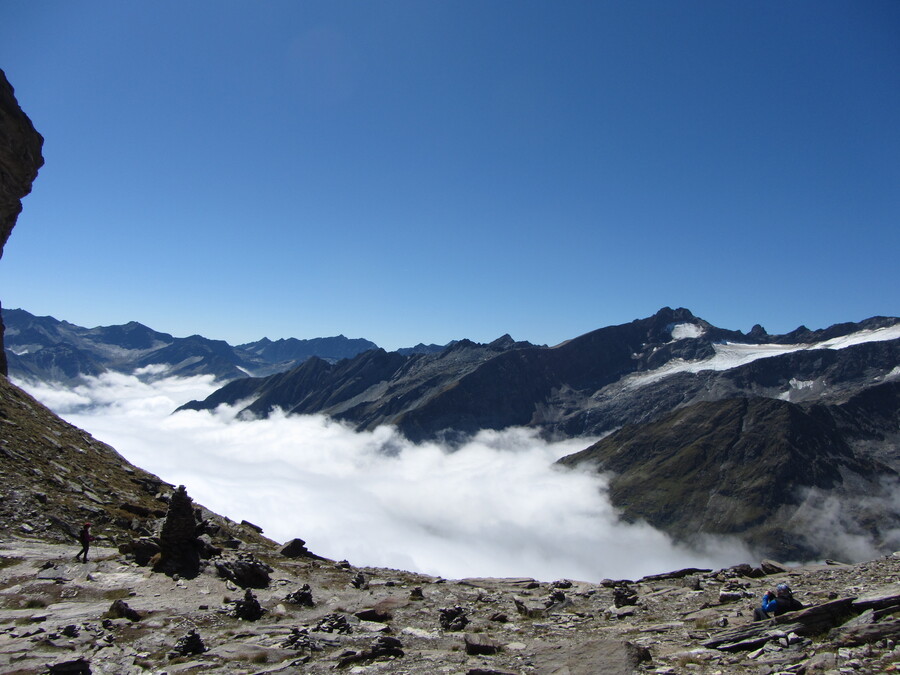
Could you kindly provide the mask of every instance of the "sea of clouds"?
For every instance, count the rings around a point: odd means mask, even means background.
[[[318,555],[359,565],[403,569],[454,578],[479,576],[512,577],[526,576],[548,581],[565,577],[596,582],[604,578],[633,578],[692,566],[716,568],[757,559],[736,540],[709,539],[701,551],[683,547],[645,523],[625,524],[608,500],[604,476],[554,467],[555,460],[585,448],[593,439],[547,442],[525,428],[481,432],[461,447],[452,449],[435,443],[411,443],[390,426],[362,433],[323,416],[273,415],[267,419],[237,420],[237,408],[223,406],[215,411],[173,411],[188,400],[205,398],[220,385],[208,376],[185,378],[167,377],[161,367],[152,367],[132,374],[106,373],[74,388],[24,382],[20,385],[62,417],[114,447],[131,462],[174,484],[184,484],[194,501],[238,521],[245,519],[262,527],[266,535],[282,543],[298,536]]]

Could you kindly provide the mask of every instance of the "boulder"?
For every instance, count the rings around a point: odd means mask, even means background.
[[[140,621],[142,617],[137,611],[132,608],[122,599],[117,599],[112,604],[107,613],[110,618],[122,618],[127,619],[132,622],[136,622]]]
[[[352,634],[352,628],[346,616],[338,613],[332,613],[321,618],[313,630],[320,632],[344,634]]]
[[[614,588],[614,605],[619,608],[623,607],[636,605],[638,600],[638,593],[632,588],[624,583]]]
[[[170,659],[180,657],[201,654],[208,650],[202,639],[195,629],[191,629],[190,631],[178,640],[172,650],[168,655]]]
[[[49,675],[91,675],[92,671],[90,667],[90,663],[83,658],[61,662],[48,666],[48,671]]]
[[[243,526],[248,528],[260,534],[264,532],[263,528],[253,523],[246,520],[242,520],[240,524]]]
[[[449,608],[443,608],[439,609],[439,622],[442,629],[449,631],[460,631],[464,629],[469,622],[465,609],[459,606]]]
[[[385,623],[393,619],[393,615],[389,612],[380,610],[376,608],[371,608],[356,613],[355,616],[362,621],[366,621],[380,623]]]
[[[513,599],[514,604],[519,614],[528,618],[538,618],[543,617],[547,609],[546,606],[529,599],[516,596]]]
[[[307,584],[304,584],[301,588],[287,595],[284,600],[288,603],[303,606],[311,607],[315,605],[312,595],[311,587]]]
[[[466,654],[473,656],[483,656],[494,655],[500,651],[500,645],[496,642],[485,636],[480,634],[465,634],[464,641]]]
[[[788,572],[790,568],[783,564],[772,560],[761,560],[760,567],[761,571],[766,575],[771,575]]]
[[[608,639],[606,640],[587,640],[581,643],[556,652],[540,654],[534,658],[534,665],[539,673],[565,673],[569,675],[595,675],[599,673],[606,675],[632,675],[636,672],[641,672],[641,665],[651,660],[651,655],[648,649],[626,641]]]
[[[402,643],[396,638],[383,636],[377,638],[369,649],[358,652],[352,652],[345,655],[338,661],[338,667],[342,668],[355,663],[372,660],[385,660],[396,658],[403,657]]]
[[[780,615],[766,621],[760,621],[746,626],[720,632],[703,642],[704,647],[726,651],[746,651],[760,647],[773,639],[777,639],[791,632],[804,636],[816,635],[843,623],[851,613],[852,598],[844,598]]]
[[[306,547],[306,543],[303,539],[295,538],[285,544],[280,551],[281,555],[291,558],[311,557],[311,554]]]
[[[255,559],[250,553],[238,554],[238,558],[229,560],[220,560],[215,562],[215,567],[220,577],[231,581],[242,588],[267,588],[270,583],[270,574],[273,570],[269,565]]]
[[[666,580],[680,579],[691,575],[707,573],[711,572],[713,570],[706,568],[685,568],[679,570],[666,573],[645,576],[640,579],[638,583],[656,582]]]
[[[120,545],[118,549],[120,553],[133,558],[136,563],[141,566],[145,566],[149,565],[155,556],[161,554],[161,548],[158,540],[150,537],[142,537]]]
[[[900,636],[900,620],[863,624],[859,624],[851,626],[842,626],[831,631],[828,637],[835,642],[838,646],[845,647],[874,643],[886,639],[897,640]]]

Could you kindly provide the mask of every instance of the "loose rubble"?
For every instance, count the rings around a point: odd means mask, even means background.
[[[747,674],[859,674],[900,672],[900,553],[857,565],[824,564],[795,567],[783,565],[739,566],[730,569],[677,571],[634,580],[540,582],[532,579],[443,579],[397,570],[366,568],[305,556],[295,558],[281,555],[277,545],[243,544],[242,558],[227,550],[200,567],[193,579],[157,572],[116,548],[97,546],[90,564],[71,561],[73,547],[21,538],[0,541],[0,672],[36,675],[46,673],[286,673],[502,673],[519,675],[548,673]],[[764,591],[787,580],[805,609],[754,624],[751,613]],[[254,562],[268,570],[268,586],[245,589],[220,572],[219,563],[226,561]]]

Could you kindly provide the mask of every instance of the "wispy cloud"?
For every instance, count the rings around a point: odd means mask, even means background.
[[[721,566],[752,560],[751,554],[734,541],[715,539],[704,551],[688,550],[648,525],[623,523],[607,498],[605,479],[597,474],[553,468],[554,460],[588,446],[590,438],[548,443],[524,428],[481,432],[463,446],[452,451],[435,443],[412,444],[389,426],[362,433],[322,416],[288,416],[278,412],[267,419],[237,420],[236,409],[223,406],[215,411],[172,411],[187,400],[205,397],[217,387],[210,377],[172,378],[155,371],[130,375],[107,373],[71,390],[23,383],[27,389],[60,415],[116,448],[130,461],[172,483],[186,485],[193,499],[226,516],[259,524],[271,538],[282,542],[298,536],[317,554],[358,564],[406,569],[456,578],[471,576],[528,576],[548,580],[566,577],[582,579],[629,578],[690,566]]]

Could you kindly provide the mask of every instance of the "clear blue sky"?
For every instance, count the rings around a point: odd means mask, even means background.
[[[508,332],[517,339],[552,344],[599,327],[647,316],[663,306],[684,306],[719,326],[746,330],[759,321],[772,333],[900,312],[900,2],[574,1],[335,2],[198,0],[149,2],[4,0],[0,5],[0,62],[23,107],[45,138],[45,163],[0,263],[2,304],[91,326],[137,321],[176,335],[201,334],[235,344],[263,337],[366,336],[388,349],[465,337],[486,342]]]

